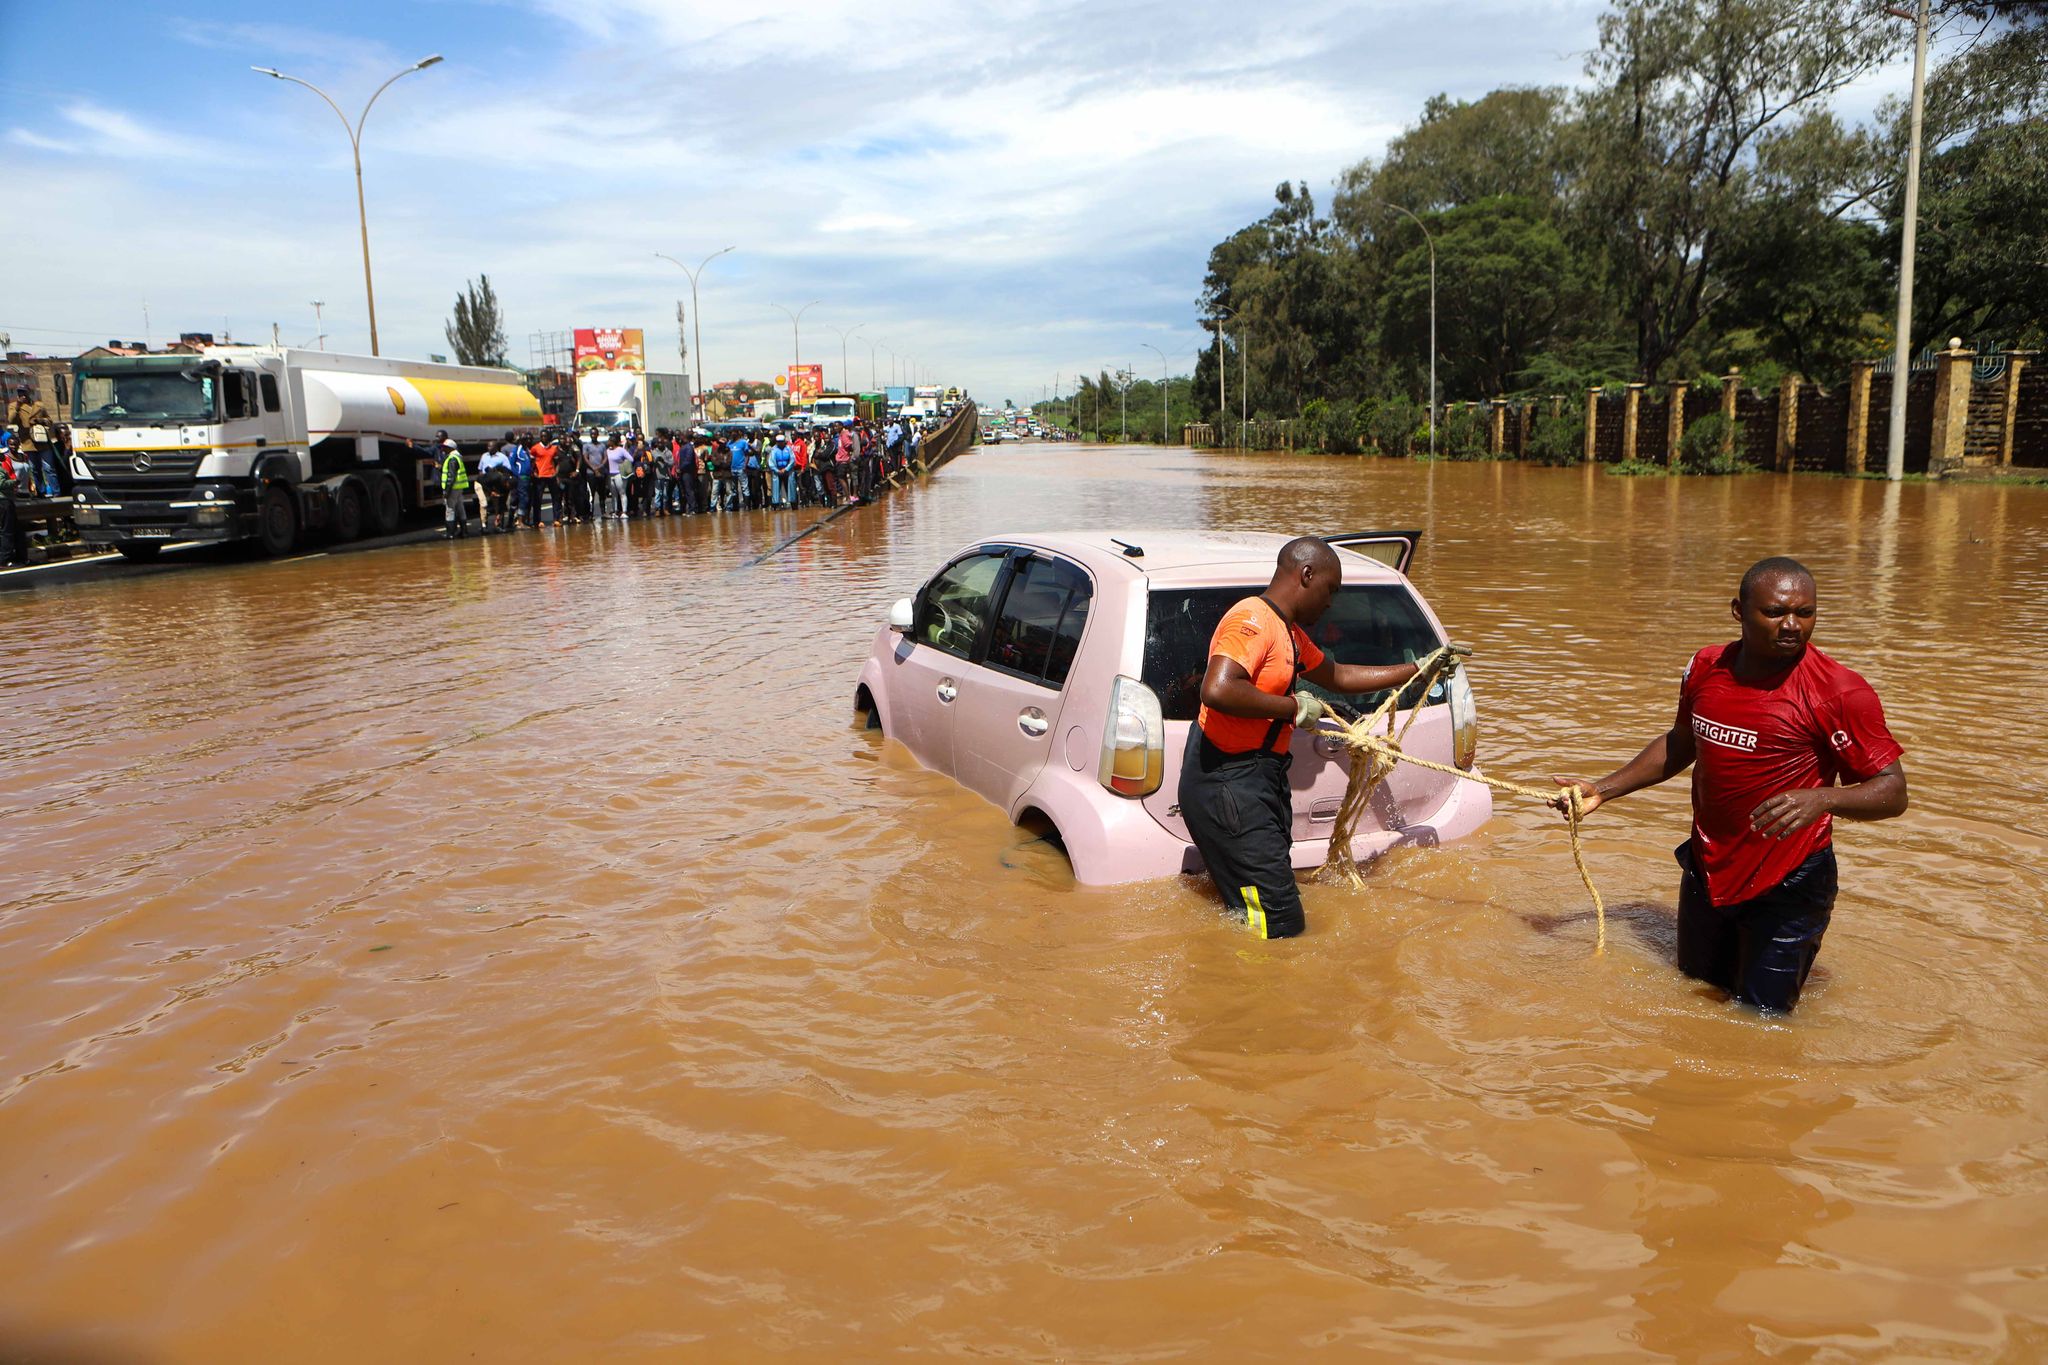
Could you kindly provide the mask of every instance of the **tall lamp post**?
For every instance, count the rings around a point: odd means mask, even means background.
[[[828,324],[829,329],[839,333],[842,340],[842,383],[848,392],[852,392],[847,354],[848,339],[868,324],[860,324],[851,328],[842,328]]]
[[[689,278],[692,290],[692,303],[693,343],[696,353],[696,375],[693,384],[693,410],[700,418],[707,412],[699,398],[707,398],[710,392],[701,344],[701,312],[698,301],[698,278],[712,260],[735,249],[730,245],[707,256],[694,271],[675,258],[662,253],[654,253],[657,258],[668,261],[684,271]]]
[[[1217,345],[1218,393],[1219,397],[1218,412],[1219,422],[1227,420],[1227,398],[1226,393],[1224,336],[1222,323],[1225,319],[1235,317],[1234,310],[1219,307],[1215,321]]]
[[[773,305],[792,320],[794,353],[792,364],[801,364],[800,331],[800,317],[811,307],[816,305],[820,300],[812,300],[793,312],[785,306],[778,304]]]
[[[1909,150],[1903,212],[1896,327],[1895,361],[1890,394],[1886,476],[1892,482],[1902,481],[1905,473],[1905,435],[1907,398],[1911,369],[1911,331],[1919,189],[1921,169],[1926,56],[1929,36],[1929,0],[1917,0],[1912,13],[1893,8],[1887,11],[1897,17],[1914,19],[1916,30],[1913,79],[1911,91]]]
[[[1167,396],[1167,374],[1168,356],[1162,349],[1150,343],[1140,343],[1160,354],[1162,361],[1162,383],[1161,387],[1162,407],[1162,434],[1161,443],[1164,448],[1167,443],[1168,413]]]
[[[402,77],[441,62],[444,57],[435,53],[396,73],[375,91],[352,126],[336,102],[323,90],[309,82],[268,67],[251,67],[254,71],[281,80],[301,85],[319,95],[340,118],[351,142],[358,199],[360,233],[364,267],[371,349],[373,356],[380,354],[375,311],[360,146],[363,123],[370,109],[385,89]]]
[[[1429,398],[1430,454],[1433,459],[1436,452],[1437,420],[1436,404],[1437,398],[1436,364],[1437,360],[1437,270],[1433,236],[1422,219],[1406,208],[1386,201],[1375,201],[1406,216],[1417,225],[1424,235],[1428,248],[1430,263],[1430,317]]]

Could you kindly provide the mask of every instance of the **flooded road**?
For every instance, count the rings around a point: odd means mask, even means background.
[[[2048,1350],[2048,706],[2048,490],[1793,479],[1625,480],[1586,470],[1014,447],[966,454],[926,485],[743,568],[794,523],[755,517],[609,527],[78,585],[0,600],[10,756],[0,783],[8,884],[0,912],[0,1356],[108,1362],[777,1359],[1295,1359],[1318,1347],[1434,1359],[2037,1358]],[[1482,763],[1509,778],[1606,771],[1667,724],[1690,651],[1731,636],[1725,603],[1751,560],[1790,551],[1820,577],[1819,645],[1875,683],[1906,754],[1914,811],[1898,823],[1840,829],[1843,896],[1798,1016],[1759,1023],[1670,966],[1682,781],[1594,816],[1588,858],[1615,917],[1603,959],[1556,817],[1508,797],[1477,839],[1382,860],[1364,892],[1309,887],[1307,937],[1267,944],[1226,923],[1195,881],[1081,891],[1052,851],[849,721],[852,680],[890,603],[971,537],[1065,525],[1303,530],[1423,527],[1417,581],[1452,632],[1476,644]]]

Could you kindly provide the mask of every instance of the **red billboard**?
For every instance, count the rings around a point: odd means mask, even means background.
[[[793,365],[789,367],[786,394],[789,401],[794,404],[808,404],[823,392],[823,364]]]
[[[640,329],[596,328],[579,328],[574,330],[574,364],[578,374],[594,370],[619,370],[645,372],[644,332]]]

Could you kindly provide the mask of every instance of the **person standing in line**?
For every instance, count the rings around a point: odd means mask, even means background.
[[[742,431],[734,436],[728,443],[730,458],[730,471],[735,490],[736,510],[747,503],[751,492],[747,472],[750,447],[746,434]]]
[[[446,527],[445,539],[466,538],[469,532],[469,521],[466,503],[470,482],[467,466],[455,441],[444,436],[441,449],[439,473]]]
[[[809,444],[808,435],[800,431],[790,442],[795,468],[794,478],[796,489],[796,499],[799,506],[808,504],[811,500]]]
[[[534,468],[530,450],[520,432],[507,432],[502,448],[508,460],[513,485],[512,514],[505,529],[511,530],[530,520],[534,504]]]
[[[770,506],[779,509],[794,506],[794,455],[786,435],[778,434],[768,461],[773,480]]]
[[[912,422],[906,437],[905,458],[905,469],[913,473],[920,472],[922,468],[921,460],[922,456],[923,438],[921,424]]]
[[[58,451],[54,419],[33,388],[21,384],[7,414],[7,424],[13,434],[16,453],[34,474],[42,497],[51,498],[61,495],[57,463]]]
[[[632,458],[618,434],[610,435],[604,454],[609,482],[610,517],[623,522],[627,517],[628,476]]]
[[[653,506],[655,514],[665,516],[670,514],[674,487],[675,452],[672,439],[665,430],[657,432],[650,451],[654,480]]]
[[[839,486],[838,491],[845,505],[851,505],[857,500],[852,484],[853,471],[852,460],[853,445],[850,424],[841,424],[834,439],[834,469]]]
[[[510,459],[500,441],[490,441],[478,466],[477,475],[486,503],[483,519],[484,534],[506,531],[513,484]]]
[[[15,505],[19,491],[17,480],[21,473],[12,455],[12,432],[0,430],[0,567],[20,566],[29,564],[28,548]]]
[[[600,522],[606,518],[606,492],[609,479],[607,450],[596,429],[592,428],[587,432],[583,447],[583,475],[591,506],[589,521]]]
[[[554,505],[554,524],[559,525],[563,522],[563,512],[556,477],[556,450],[551,433],[543,431],[534,440],[530,448],[533,492],[530,507],[529,528],[537,529],[542,523],[541,506],[544,494]]]
[[[1738,640],[1697,650],[1682,676],[1675,721],[1628,763],[1596,781],[1555,778],[1560,787],[1577,788],[1582,816],[1619,797],[1693,770],[1691,836],[1675,850],[1680,869],[1676,964],[1683,974],[1718,987],[1742,1004],[1771,1015],[1793,1010],[1815,961],[1837,897],[1838,875],[1832,837],[1834,817],[1866,822],[1895,818],[1909,807],[1902,748],[1889,733],[1878,696],[1864,679],[1810,645],[1817,618],[1817,585],[1810,571],[1790,557],[1774,556],[1757,562],[1744,575],[1728,610],[1740,629]]]

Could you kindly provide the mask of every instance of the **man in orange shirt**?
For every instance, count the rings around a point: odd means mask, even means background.
[[[1365,693],[1403,685],[1419,673],[1415,663],[1374,667],[1341,664],[1329,658],[1304,632],[1321,618],[1342,582],[1342,560],[1328,544],[1310,536],[1283,545],[1267,591],[1239,602],[1222,618],[1212,639],[1197,724],[1192,726],[1181,770],[1179,799],[1182,816],[1223,900],[1264,939],[1300,934],[1306,925],[1291,859],[1293,818],[1287,776],[1292,732],[1326,714],[1322,701],[1296,687],[1303,679],[1336,693]]]
[[[555,504],[555,524],[560,525],[564,520],[564,509],[557,481],[557,460],[558,450],[551,432],[532,442],[529,449],[532,461],[532,489],[527,504],[528,526],[537,528],[541,523],[541,502],[543,493],[547,493]]]

